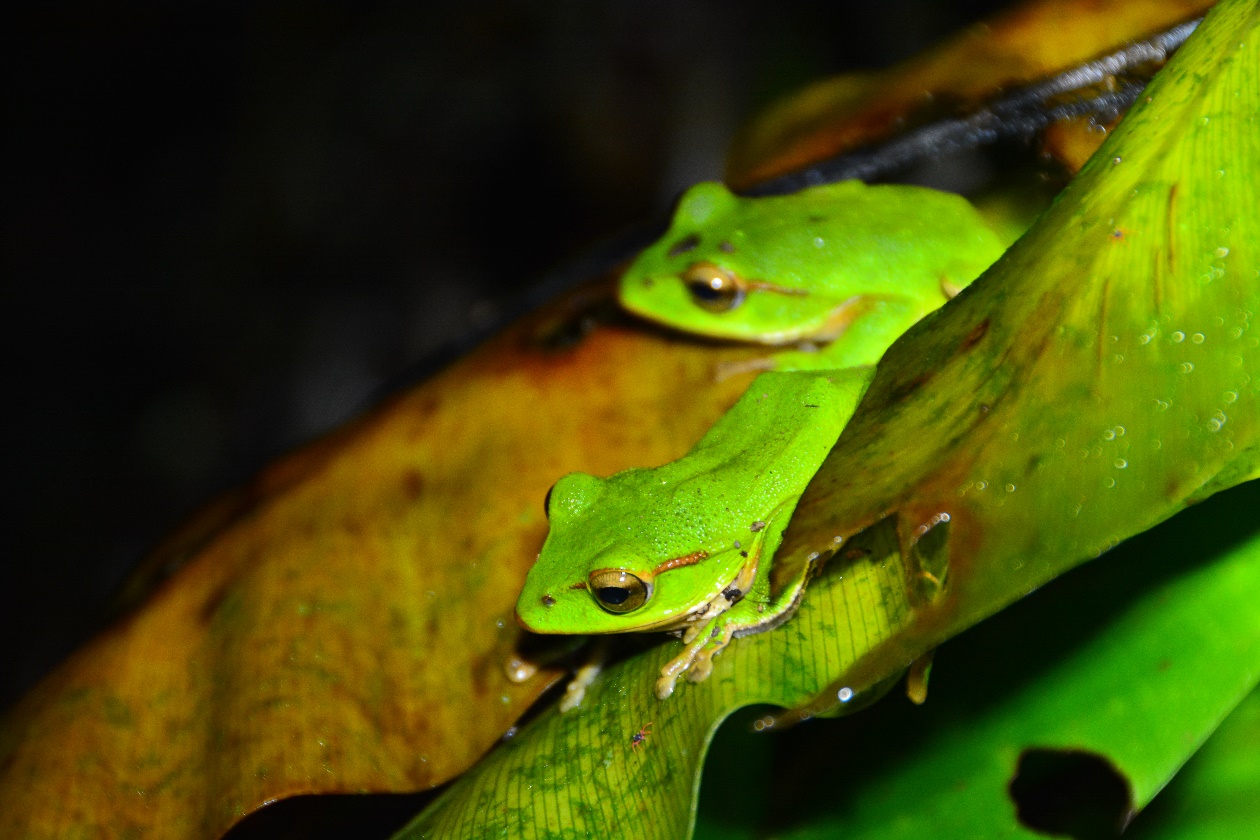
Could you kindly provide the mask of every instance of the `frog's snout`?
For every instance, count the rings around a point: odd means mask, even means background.
[[[536,633],[541,632],[547,632],[538,627],[537,622],[532,623],[525,618],[522,613],[522,602],[518,602],[517,608],[514,612],[517,623],[525,630]],[[557,601],[555,597],[549,593],[545,592],[536,601],[544,608],[549,608],[555,605]],[[534,608],[527,607],[527,612],[534,612]]]

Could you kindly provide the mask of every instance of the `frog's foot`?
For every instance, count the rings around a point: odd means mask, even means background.
[[[587,688],[591,685],[602,669],[606,661],[608,652],[608,645],[606,640],[601,639],[591,643],[584,664],[576,670],[559,703],[559,711],[563,713],[577,707],[583,699]]]
[[[906,694],[909,699],[917,705],[921,705],[926,701],[928,692],[928,685],[935,648],[923,654],[912,662],[907,672]]]
[[[724,617],[693,626],[684,637],[685,646],[683,651],[662,668],[660,677],[656,683],[656,693],[659,699],[666,699],[672,694],[679,678],[685,673],[690,682],[700,682],[708,678],[712,671],[714,657],[729,644],[737,627],[735,622],[726,621]]]
[[[708,678],[711,674],[713,665],[712,660],[718,654],[731,642],[735,628],[732,623],[725,623],[716,630],[705,645],[700,650],[687,674],[688,680],[692,682],[700,682]]]
[[[684,637],[684,650],[661,669],[661,676],[654,685],[658,698],[663,700],[672,695],[678,678],[695,663],[702,649],[711,642],[713,634],[719,630],[715,622],[710,621],[690,627]]]

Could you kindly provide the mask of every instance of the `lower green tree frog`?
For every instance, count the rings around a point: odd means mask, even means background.
[[[598,634],[680,630],[685,648],[662,669],[655,692],[668,698],[684,671],[693,682],[707,678],[714,658],[734,637],[768,630],[788,619],[800,600],[807,573],[772,595],[769,582],[770,562],[802,492],[837,439],[871,380],[873,366],[834,371],[761,373],[742,397],[683,458],[659,467],[627,470],[603,479],[584,473],[568,474],[553,486],[545,503],[551,528],[537,560],[528,574],[517,605],[518,621],[529,631],[544,634]],[[563,705],[574,706],[584,686],[578,680]]]

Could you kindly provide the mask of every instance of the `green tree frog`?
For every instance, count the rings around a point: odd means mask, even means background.
[[[618,294],[621,305],[630,312],[678,330],[709,337],[774,345],[825,346],[816,352],[784,352],[746,367],[780,369],[834,369],[874,364],[893,341],[911,325],[958,293],[1001,255],[1005,244],[970,203],[960,196],[920,187],[897,185],[868,186],[857,180],[814,187],[782,197],[740,198],[716,181],[697,184],[683,195],[666,235],[642,252],[621,277]]]
[[[661,699],[670,696],[681,673],[696,682],[709,676],[713,658],[733,637],[765,631],[785,621],[796,608],[806,582],[805,574],[772,596],[769,581],[770,562],[800,496],[843,429],[869,383],[873,367],[822,372],[772,372],[759,375],[742,397],[683,458],[659,467],[626,470],[605,479],[582,473],[567,474],[552,487],[545,505],[551,528],[537,560],[528,574],[517,605],[517,619],[529,631],[544,634],[601,634],[650,631],[681,631],[685,648],[663,668],[655,690]],[[561,707],[576,705],[583,687],[575,682]]]

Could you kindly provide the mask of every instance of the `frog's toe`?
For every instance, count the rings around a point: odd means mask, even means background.
[[[712,671],[712,664],[711,657],[702,652],[687,674],[687,678],[690,682],[697,683],[706,680],[710,675]]]
[[[585,686],[579,685],[575,682],[570,683],[559,703],[559,711],[563,713],[578,707],[584,698],[585,694]]]
[[[655,682],[655,692],[658,699],[664,700],[671,696],[674,690],[678,678],[678,674],[664,674]]]
[[[730,642],[733,636],[734,627],[731,623],[727,622],[714,632],[712,637],[709,641],[698,653],[688,673],[688,679],[692,682],[701,682],[710,676],[713,666],[713,658],[723,651]]]

